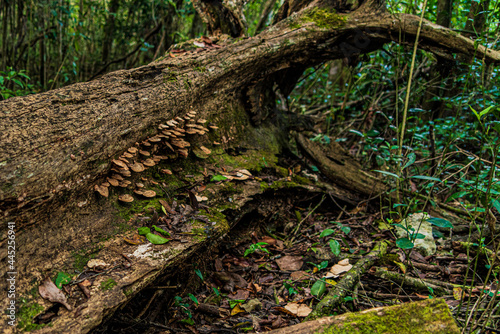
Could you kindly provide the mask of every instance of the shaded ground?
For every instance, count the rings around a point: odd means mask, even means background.
[[[388,212],[378,212],[364,202],[356,206],[339,203],[327,194],[310,193],[292,190],[287,194],[275,194],[271,189],[258,200],[259,204],[242,217],[228,217],[228,221],[234,218],[238,223],[222,243],[178,266],[175,272],[168,273],[141,292],[125,307],[97,329],[93,333],[183,333],[238,333],[264,331],[298,324],[337,283],[350,267],[370,251],[379,240],[390,241],[388,253],[355,284],[332,315],[442,296],[451,309],[459,325],[463,325],[470,309],[479,305],[484,308],[492,299],[496,286],[482,281],[487,271],[487,257],[479,257],[476,266],[468,261],[474,253],[474,247],[466,249],[460,240],[466,239],[467,229],[458,227],[459,234],[437,239],[438,249],[436,255],[424,257],[415,251],[409,252],[396,247],[392,228],[381,217]],[[290,167],[290,173],[308,167],[291,161],[285,161]],[[267,176],[259,176],[272,182],[282,178],[269,171]],[[160,212],[158,225],[170,231],[175,239],[176,232],[161,224],[164,215]],[[475,267],[474,286],[463,290],[462,282],[471,283]],[[497,324],[484,324],[487,331]],[[143,214],[153,219],[155,214]],[[325,275],[324,284],[318,284]],[[306,173],[315,174],[312,169]]]

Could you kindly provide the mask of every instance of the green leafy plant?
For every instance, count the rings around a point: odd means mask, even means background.
[[[138,234],[141,235],[145,236],[152,244],[157,244],[157,245],[166,243],[170,240],[158,235],[151,233],[151,231],[149,227],[142,227],[138,228]],[[155,226],[155,230],[160,230],[159,232],[164,231],[161,233],[168,234],[167,232]]]
[[[57,276],[55,280],[55,285],[60,289],[62,289],[62,285],[69,284],[71,281],[72,280],[70,275],[66,273],[62,272],[58,272]]]
[[[12,69],[14,68],[10,67],[5,71],[0,71],[0,95],[3,99],[7,99],[14,96],[22,96],[27,95],[33,93],[33,85],[28,83],[30,81],[30,77],[26,74],[24,70],[18,71]]]
[[[319,298],[326,292],[326,282],[322,279],[317,281],[316,281],[311,288],[311,294]]]
[[[258,242],[260,243],[252,244],[245,250],[244,257],[245,257],[256,252],[261,253],[265,253],[270,254],[270,253],[264,246],[269,244],[265,242],[264,242]]]

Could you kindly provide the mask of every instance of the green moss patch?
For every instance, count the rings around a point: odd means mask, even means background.
[[[118,284],[117,283],[114,279],[113,279],[111,278],[104,281],[100,284],[100,289],[104,291],[110,290],[111,289]]]

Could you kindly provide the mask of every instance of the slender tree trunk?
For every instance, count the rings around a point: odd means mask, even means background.
[[[450,26],[451,21],[453,4],[453,0],[438,0],[437,5],[437,19],[436,23],[445,27],[449,28]]]
[[[471,6],[465,27],[465,30],[471,32],[471,34],[478,36],[482,34],[485,26],[489,8],[490,0],[482,0],[478,2],[476,1],[471,1]]]
[[[104,30],[104,36],[102,48],[102,61],[101,59],[103,65],[107,63],[109,59],[110,53],[111,48],[112,50],[113,44],[113,39],[115,27],[115,17],[119,8],[120,0],[111,0],[108,11],[108,16]]]

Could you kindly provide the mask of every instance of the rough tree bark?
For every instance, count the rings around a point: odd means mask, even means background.
[[[15,222],[17,252],[15,261],[17,296],[30,301],[16,305],[40,312],[49,308],[50,303],[30,293],[46,277],[60,271],[68,271],[79,252],[107,259],[109,263],[124,261],[120,254],[134,252],[138,246],[124,245],[121,235],[114,231],[124,222],[115,216],[125,211],[127,217],[138,212],[135,207],[116,205],[118,195],[133,191],[128,188],[112,190],[108,200],[96,194],[93,186],[103,184],[120,155],[132,147],[153,152],[158,146],[160,154],[169,155],[169,159],[139,175],[131,175],[134,182],[145,176],[147,184],[167,198],[201,182],[208,176],[232,169],[247,168],[255,174],[264,167],[276,167],[277,156],[288,142],[287,115],[281,115],[274,106],[274,84],[287,96],[304,69],[327,60],[356,56],[380,48],[385,42],[397,41],[402,32],[405,42],[412,43],[420,21],[417,16],[387,14],[382,1],[361,1],[354,5],[350,2],[310,3],[301,1],[296,4],[286,2],[288,7],[274,25],[255,37],[236,40],[219,38],[219,46],[207,41],[178,45],[174,49],[193,49],[184,53],[170,53],[147,66],[110,73],[90,82],[77,84],[45,93],[0,102],[0,213],[3,231],[7,231],[7,222]],[[213,185],[210,200],[212,209],[205,213],[203,223],[217,223],[209,236],[188,236],[184,241],[156,247],[157,257],[135,260],[131,270],[121,266],[113,277],[117,284],[112,290],[95,290],[89,301],[75,302],[73,311],[62,310],[50,328],[44,328],[40,332],[87,332],[167,269],[225,234],[231,225],[219,213],[228,207],[225,185]],[[492,64],[500,61],[500,53],[485,48],[443,27],[424,21],[419,46],[451,59],[453,53],[476,54]],[[166,144],[157,144],[160,125],[187,115],[196,110],[196,119],[206,119],[212,127],[187,137],[192,149],[187,159],[181,159],[187,150],[170,150]],[[230,209],[243,212],[246,203],[267,189],[255,179],[239,185],[239,196],[231,196]],[[2,233],[0,244],[1,273],[12,271],[7,262],[7,233]],[[354,190],[366,195],[380,190],[378,182],[365,176],[368,192],[364,193],[358,184]],[[213,150],[212,157],[204,160],[198,149],[202,144]],[[353,197],[339,188],[333,191],[339,197],[353,201]],[[333,171],[336,180],[342,188],[351,184]],[[1,317],[0,328],[10,330],[7,317]],[[161,169],[174,169],[174,176],[163,176]],[[132,220],[125,224],[127,229],[135,229]],[[332,158],[333,162],[342,167],[343,162]],[[295,185],[299,187],[315,190],[310,186]],[[4,298],[2,308],[10,301]],[[3,291],[6,279],[0,285]]]

